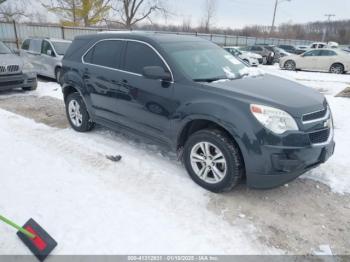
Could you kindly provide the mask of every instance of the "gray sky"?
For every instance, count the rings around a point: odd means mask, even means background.
[[[248,25],[256,24],[267,25],[271,25],[275,0],[217,0],[217,9],[215,23],[216,26],[239,28]],[[301,23],[326,19],[327,18],[323,15],[327,13],[336,14],[336,19],[350,19],[350,0],[291,0],[291,2],[284,2],[279,5],[276,21],[276,25],[285,22]],[[169,0],[169,7],[180,16],[169,18],[168,23],[182,24],[183,17],[192,19],[192,25],[197,25],[202,17],[205,0]]]
[[[240,28],[246,25],[260,24],[261,25],[271,25],[275,0],[217,0],[217,7],[215,21],[215,26],[222,27]],[[325,13],[337,14],[335,19],[350,19],[350,0],[291,0],[291,2],[284,2],[279,5],[276,21],[276,25],[285,22],[302,23],[321,20],[326,20]],[[168,9],[175,14],[167,19],[166,24],[182,24],[183,19],[191,19],[192,25],[195,26],[199,24],[204,11],[205,0],[167,0]],[[52,22],[58,22],[57,16],[44,10],[39,0],[27,0],[33,10],[38,10]],[[164,23],[164,18],[158,15],[159,19],[153,18],[153,22]],[[40,0],[47,3],[50,0]]]

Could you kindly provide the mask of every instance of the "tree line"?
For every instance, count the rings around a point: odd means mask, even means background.
[[[97,26],[103,26],[110,29],[137,29],[167,31],[190,32],[236,35],[256,37],[271,37],[287,39],[294,39],[320,41],[325,37],[325,41],[334,41],[343,44],[350,44],[350,20],[326,22],[319,21],[302,24],[285,23],[280,25],[271,33],[271,26],[254,25],[256,26],[247,26],[241,29],[226,28],[214,27],[218,17],[217,11],[217,0],[203,0],[202,11],[202,16],[198,26],[193,26],[190,18],[183,18],[181,25],[166,25],[154,23],[151,19],[156,16],[177,16],[170,11],[167,5],[168,0],[39,0],[42,6],[46,8],[49,12],[56,14],[60,19],[61,24],[67,26],[82,26],[86,27]],[[0,21],[10,21],[14,20],[18,21],[22,18],[29,18],[30,21],[43,22],[39,14],[29,13],[29,1],[25,0],[0,0]]]

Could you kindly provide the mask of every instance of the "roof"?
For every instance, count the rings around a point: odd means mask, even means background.
[[[59,42],[65,42],[70,43],[73,41],[69,40],[56,38],[44,37],[29,37],[25,39],[45,40],[47,40]]]
[[[152,41],[159,43],[190,42],[207,41],[199,37],[192,36],[180,35],[169,33],[146,32],[136,31],[119,31],[115,32],[111,31],[103,32],[94,34],[84,35],[75,37],[78,39],[104,39],[119,38],[123,39],[124,38],[143,41],[147,42]]]

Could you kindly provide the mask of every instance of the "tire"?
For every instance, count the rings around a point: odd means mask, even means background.
[[[287,60],[284,64],[284,69],[289,70],[295,71],[296,69],[296,65],[295,61],[291,60]]]
[[[216,193],[226,192],[231,190],[240,183],[245,171],[243,161],[237,144],[222,131],[215,129],[204,129],[193,134],[189,137],[184,146],[183,161],[187,171],[194,182],[209,191]],[[203,142],[207,144],[209,149],[209,157],[205,157],[207,154],[199,154],[199,152],[203,152],[202,147]],[[213,158],[217,157],[217,161],[222,163],[211,163]],[[221,177],[215,176],[214,173],[223,175]],[[222,157],[218,158],[221,152]],[[198,160],[197,156],[203,159]],[[202,169],[202,177],[200,177]]]
[[[244,59],[243,62],[244,62],[248,65],[250,65],[250,62],[246,59]]]
[[[37,89],[37,88],[36,84],[35,86],[27,87],[23,87],[22,90],[27,91],[33,91]]]
[[[343,74],[345,70],[343,65],[339,63],[336,63],[331,66],[329,71],[331,72],[329,73],[338,74]]]
[[[62,69],[61,67],[57,67],[55,70],[55,78],[57,83],[61,84],[62,73]]]
[[[66,112],[67,118],[71,126],[75,131],[82,132],[86,132],[91,131],[95,124],[91,121],[91,119],[89,114],[87,111],[86,106],[84,102],[79,93],[73,93],[69,95],[68,96],[66,100]],[[75,106],[75,110],[73,110],[73,106]]]

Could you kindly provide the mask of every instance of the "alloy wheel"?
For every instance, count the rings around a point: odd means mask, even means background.
[[[80,111],[80,107],[79,103],[75,100],[71,100],[69,103],[68,108],[69,116],[71,121],[76,127],[80,127],[82,125],[83,121],[83,116]]]
[[[218,147],[211,143],[207,142],[200,142],[194,145],[191,151],[190,158],[192,168],[195,173],[199,178],[207,183],[214,184],[221,182],[225,178],[227,171],[227,164],[226,159],[222,152]]]

